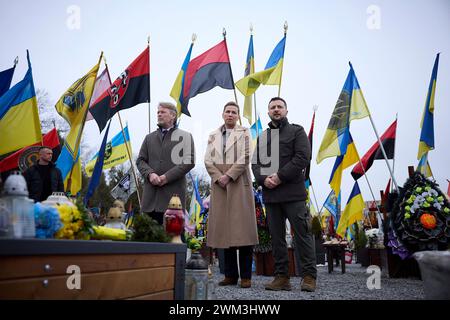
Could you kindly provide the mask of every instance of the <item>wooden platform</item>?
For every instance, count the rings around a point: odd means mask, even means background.
[[[19,240],[0,240],[0,299],[165,299],[175,299],[180,300],[184,298],[184,270],[186,255],[186,246],[182,244],[131,242],[98,241],[92,240],[87,241],[65,240],[17,239]],[[74,272],[70,270],[68,266],[77,266],[80,271],[80,289],[70,289]]]

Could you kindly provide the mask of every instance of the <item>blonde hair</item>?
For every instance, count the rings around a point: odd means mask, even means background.
[[[226,103],[223,109],[223,112],[225,112],[226,107],[229,106],[234,106],[238,109],[238,113],[240,113],[240,109],[238,104],[237,103],[233,101],[230,101]]]
[[[177,116],[178,112],[176,107],[173,103],[167,102],[159,102],[158,106],[169,110],[175,115],[174,124],[175,126],[177,122]]]

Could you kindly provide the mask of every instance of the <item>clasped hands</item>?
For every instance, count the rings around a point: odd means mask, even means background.
[[[222,175],[217,181],[217,182],[221,187],[225,189],[228,183],[230,183],[231,179],[228,175],[224,174],[226,175]]]
[[[155,173],[151,173],[148,178],[151,184],[155,186],[160,186],[160,187],[165,185],[166,183],[167,185],[167,179],[165,175],[164,174],[160,176]]]
[[[273,174],[268,176],[264,181],[264,185],[269,189],[273,189],[279,185],[280,183],[281,185],[281,181],[276,173]]]

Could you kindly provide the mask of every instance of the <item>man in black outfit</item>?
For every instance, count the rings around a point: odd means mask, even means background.
[[[24,176],[26,180],[29,193],[29,198],[33,199],[36,202],[41,202],[45,200],[54,192],[64,192],[64,186],[61,172],[52,161],[53,152],[51,148],[43,146],[39,150],[39,157],[38,161],[24,172]]]
[[[315,291],[317,274],[315,257],[314,240],[311,230],[311,217],[305,203],[307,196],[305,186],[304,172],[311,160],[311,150],[308,138],[302,126],[289,123],[287,117],[288,111],[286,101],[278,96],[270,100],[268,108],[268,114],[271,120],[269,127],[258,139],[252,167],[256,182],[263,187],[263,199],[266,209],[269,229],[272,240],[272,250],[275,262],[275,279],[264,287],[268,290],[291,290],[291,286],[288,271],[288,251],[286,241],[286,218],[290,222],[294,235],[295,250],[300,258],[302,282],[301,291]]]

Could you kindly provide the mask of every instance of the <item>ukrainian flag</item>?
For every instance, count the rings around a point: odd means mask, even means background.
[[[352,120],[357,119],[361,119],[370,115],[367,105],[353,68],[350,62],[350,69],[343,88],[337,102],[324,137],[319,150],[316,161],[319,163],[324,159],[330,157],[344,155],[348,146],[342,145],[341,141],[346,133]]]
[[[359,156],[357,151],[353,140],[349,130],[346,130],[345,134],[342,135],[341,150],[345,149],[344,154],[337,157],[330,177],[329,183],[335,194],[338,195],[340,194],[340,189],[342,177],[343,170],[347,168],[355,163],[359,161]]]
[[[196,180],[193,179],[192,175],[190,175],[192,180],[193,185],[193,189],[192,192],[189,213],[189,221],[190,225],[195,225],[198,231],[201,227],[201,220],[202,222],[201,215],[204,210],[201,197],[198,188],[198,176]]]
[[[64,142],[64,145],[58,158],[56,165],[61,171],[65,186],[66,191],[70,191],[72,195],[76,195],[81,188],[82,184],[81,177],[81,161],[79,155],[79,147],[84,124],[94,87],[98,70],[100,65],[102,54],[98,63],[84,76],[76,81],[61,97],[55,106],[57,111],[69,124],[71,128]],[[70,179],[70,190],[68,190],[68,184]]]
[[[107,169],[111,168],[128,160],[129,158],[126,145],[127,143],[131,155],[132,154],[129,134],[128,129],[128,125],[124,129],[124,133],[121,131],[112,138],[106,145],[106,147],[103,165],[103,169]],[[98,155],[98,151],[86,165],[85,170],[88,177],[91,177],[93,172]]]
[[[34,85],[33,81],[31,64],[28,51],[27,49],[28,70],[24,78],[0,97],[0,156],[22,148],[42,141],[41,127],[39,118],[38,109]]]
[[[246,76],[235,83],[236,86],[239,90],[244,96],[251,96],[257,90],[261,83],[267,85],[280,85],[281,81],[282,72],[286,39],[286,34],[281,41],[277,45],[273,51],[266,65],[264,70],[259,72],[253,73]]]
[[[257,121],[250,127],[250,131],[252,139],[252,144],[253,148],[255,148],[257,141],[258,136],[262,134],[263,131],[260,118],[258,115]]]
[[[16,65],[16,62],[12,68],[1,71],[0,72],[0,97],[10,89],[10,87],[14,73]]]
[[[436,85],[439,60],[439,52],[436,56],[429,85],[425,106],[421,123],[421,132],[417,159],[420,160],[423,156],[427,152],[434,149],[434,102]]]
[[[184,99],[183,98],[183,91],[185,79],[186,72],[190,59],[193,46],[193,41],[191,44],[188,52],[183,63],[181,70],[180,70],[171,90],[170,95],[176,102],[177,112],[177,116],[179,117],[181,116],[182,104]]]
[[[344,211],[340,219],[337,229],[336,233],[343,237],[344,237],[347,229],[354,223],[363,219],[364,201],[361,194],[357,180],[355,183],[346,206]]]
[[[340,198],[340,193],[338,197],[335,194],[333,190],[329,193],[329,194],[323,206],[326,211],[327,211],[335,217],[337,217],[339,208]]]
[[[432,177],[433,175],[428,160],[428,152],[426,152],[422,157],[419,162],[416,171],[417,171],[421,173],[426,177]]]
[[[248,50],[247,55],[245,71],[244,76],[255,73],[254,58],[253,37],[251,34],[250,38]],[[248,119],[248,120],[251,125],[252,121],[252,96],[250,95],[245,97],[244,103],[243,116]]]

